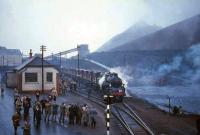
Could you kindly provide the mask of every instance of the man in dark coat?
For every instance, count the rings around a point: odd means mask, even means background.
[[[78,105],[75,104],[74,107],[74,112],[75,116],[76,124],[80,124],[80,118],[79,113],[79,109]]]
[[[77,124],[81,125],[82,115],[82,107],[81,109],[79,105],[78,107],[78,111],[76,119],[77,117]]]
[[[22,107],[21,109],[22,105],[21,98],[19,96],[17,100],[16,99],[15,108],[16,110],[19,115],[20,117],[21,115],[21,111]]]
[[[40,126],[41,116],[41,110],[39,106],[36,106],[35,113],[36,123],[36,127],[39,127]]]
[[[60,116],[59,121],[61,124],[61,121],[64,125],[64,119],[66,111],[66,107],[64,103],[63,102],[60,106]]]
[[[55,121],[56,122],[58,110],[58,106],[55,101],[52,106],[52,121]]]
[[[16,111],[15,113],[12,117],[13,124],[14,128],[14,134],[16,135],[17,133],[17,129],[19,125],[20,116],[19,115]]]
[[[35,94],[37,102],[38,101],[39,101],[40,94],[39,90],[36,90]]]
[[[5,95],[4,94],[4,87],[1,87],[1,96]]]
[[[75,113],[74,112],[74,106],[72,105],[70,105],[69,110],[69,124],[74,124]]]
[[[45,119],[44,120],[48,122],[49,120],[49,118],[51,114],[51,105],[49,101],[48,100],[45,104]]]
[[[24,109],[24,120],[27,120],[29,116],[29,112],[30,106],[29,102],[26,100],[24,102],[24,107],[23,105]]]
[[[36,118],[36,105],[37,107],[36,102],[33,107],[33,119],[35,122]]]
[[[42,111],[42,115],[45,109],[45,105],[47,101],[47,100],[43,98],[40,102],[41,103]]]
[[[29,102],[30,108],[31,106],[31,97],[27,96],[27,99],[26,97],[28,104]]]

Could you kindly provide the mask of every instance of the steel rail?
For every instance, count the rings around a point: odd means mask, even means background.
[[[128,104],[124,103],[123,104],[127,109],[128,107],[128,110],[135,116],[131,116],[134,117],[136,121],[138,121],[139,124],[146,130],[148,134],[153,135],[155,135],[153,132],[145,123],[135,112],[134,110],[133,112],[133,110]],[[130,113],[130,115],[131,115],[131,114]]]
[[[143,130],[145,130],[146,133],[149,134],[147,130],[146,132],[146,129],[145,129],[143,124],[133,115],[129,112],[128,112],[124,109],[120,108],[122,107],[114,106],[125,113],[133,119]]]
[[[118,114],[120,116],[117,116],[112,110],[112,114],[120,121],[122,125],[129,133],[129,134],[134,135],[135,135],[131,129],[123,116],[119,111],[118,108],[117,108],[114,106],[113,106],[115,110]]]

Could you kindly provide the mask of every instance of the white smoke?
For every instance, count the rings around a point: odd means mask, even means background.
[[[200,44],[196,44],[189,48],[184,54],[177,56],[174,57],[171,63],[161,65],[158,69],[158,73],[159,71],[160,75],[167,75],[171,73],[178,72],[180,73],[175,77],[180,80],[181,80],[186,83],[196,83],[200,82]]]
[[[185,56],[187,60],[192,62],[192,63],[195,67],[200,68],[200,44],[193,46],[187,51],[187,52]]]
[[[199,83],[200,81],[200,44],[196,44],[198,45],[195,45],[190,48],[189,49],[185,55],[186,56],[184,56],[187,62],[191,64],[189,65],[193,66],[186,71],[188,72],[185,72],[184,76],[190,78],[190,80],[194,83]]]
[[[128,66],[124,67],[117,67],[111,68],[107,66],[93,60],[85,59],[87,60],[102,67],[111,72],[113,72],[117,73],[120,78],[121,78],[124,85],[125,85],[125,89],[128,85],[128,81],[129,82],[133,80],[133,77],[131,76],[129,76],[131,72],[129,71],[131,71],[131,67]],[[105,76],[102,76],[99,81],[99,84],[102,84],[105,79]]]
[[[148,67],[141,67],[139,66],[145,63],[141,63],[136,66],[138,67],[134,67],[133,71],[132,71],[135,77],[134,78],[134,83],[136,83],[132,85],[138,84],[141,85],[155,85],[162,83],[162,81],[166,81],[163,83],[168,84],[191,84],[200,83],[200,44],[195,44],[183,53],[176,56],[170,62],[163,64],[160,65],[153,68],[148,66]]]
[[[109,71],[110,71],[110,67],[107,66],[103,64],[93,60],[88,59],[84,59],[91,62]]]
[[[180,56],[176,56],[171,63],[168,64],[164,64],[159,67],[158,72],[162,74],[161,75],[167,74],[173,71],[178,71],[180,69],[183,58]]]
[[[163,64],[162,64],[156,68],[148,67],[144,68],[142,67],[143,63],[137,65],[133,67],[129,66],[122,66],[111,68],[104,65],[95,61],[89,60],[90,61],[108,70],[108,71],[118,73],[118,75],[122,80],[126,88],[128,85],[128,83],[134,82],[133,86],[134,85],[138,84],[147,85],[154,85],[158,83],[157,81],[166,76],[170,76],[169,78],[183,83],[190,84],[196,83],[200,83],[200,44],[196,44],[198,45],[194,45],[187,50],[184,54],[180,54],[174,57],[171,62]],[[179,83],[175,82],[173,82],[177,84]]]
[[[105,79],[105,75],[104,75],[98,80],[100,81],[98,81],[100,86],[102,86],[103,83]]]
[[[130,75],[131,67],[127,66],[125,67],[118,67],[110,68],[110,72],[114,72],[118,74],[118,75],[122,80],[122,81],[125,86],[126,89],[128,85],[128,82],[130,82],[133,80],[133,76]]]

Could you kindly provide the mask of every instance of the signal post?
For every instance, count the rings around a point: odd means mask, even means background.
[[[107,105],[106,110],[106,123],[107,131],[107,135],[110,135],[110,111],[111,113],[110,108],[110,104],[111,106],[113,96],[111,95],[104,95],[104,100],[105,100]]]

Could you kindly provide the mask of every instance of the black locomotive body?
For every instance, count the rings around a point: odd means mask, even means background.
[[[113,101],[118,101],[122,102],[123,100],[124,95],[125,97],[125,88],[123,83],[121,79],[122,78],[119,78],[117,73],[113,73],[109,72],[107,73],[105,73],[99,80],[100,90],[102,91],[103,95],[109,95],[113,96]]]

